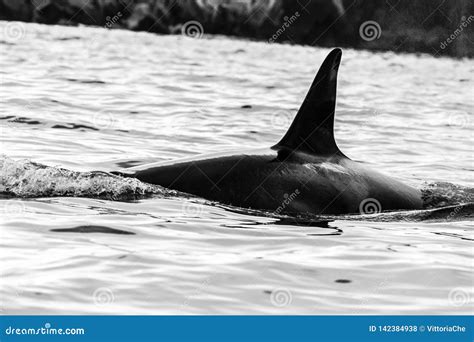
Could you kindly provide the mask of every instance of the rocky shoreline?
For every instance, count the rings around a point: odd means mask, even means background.
[[[48,24],[101,26],[110,29],[119,28],[163,34],[183,34],[194,36],[205,34],[220,34],[237,36],[266,41],[270,43],[286,43],[325,46],[338,46],[372,50],[406,52],[424,52],[437,56],[474,57],[473,2],[468,0],[445,1],[441,0],[391,0],[374,2],[357,0],[221,0],[0,0],[0,20],[13,20]]]

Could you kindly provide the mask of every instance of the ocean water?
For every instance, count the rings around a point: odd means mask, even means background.
[[[473,311],[473,151],[472,147],[473,61],[418,55],[345,50],[340,70],[335,131],[339,146],[346,155],[423,190],[425,210],[359,215],[295,218],[223,206],[134,180],[110,175],[106,172],[147,163],[206,153],[273,145],[284,135],[328,49],[272,44],[208,35],[201,39],[104,29],[0,22],[1,127],[0,188],[1,235],[0,244],[0,308],[5,314],[442,314],[467,314]]]

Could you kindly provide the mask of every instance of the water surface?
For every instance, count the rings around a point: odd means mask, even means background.
[[[471,61],[412,55],[345,50],[340,70],[335,135],[342,151],[348,156],[424,190],[426,210],[361,216],[292,218],[225,207],[131,179],[123,179],[97,172],[205,153],[273,145],[285,133],[328,49],[270,44],[218,37],[200,39],[94,28],[24,24],[25,36],[16,40],[1,36],[1,154],[0,162],[1,258],[0,296],[3,313],[11,314],[370,314],[471,313],[473,308],[472,207],[472,81],[473,67]],[[1,33],[6,23],[0,22]]]

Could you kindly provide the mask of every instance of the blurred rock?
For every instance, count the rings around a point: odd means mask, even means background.
[[[169,29],[167,25],[164,24],[165,19],[165,14],[160,11],[157,7],[153,8],[151,4],[145,3],[141,3],[134,6],[132,10],[131,14],[129,18],[125,20],[125,27],[132,30],[139,31],[145,31],[157,33],[169,33]]]
[[[122,27],[138,31],[147,31],[164,34],[181,32],[188,22],[198,22],[204,33],[242,36],[277,43],[283,42],[324,46],[343,46],[375,50],[385,50],[413,52],[426,52],[435,55],[474,56],[472,17],[474,2],[470,0],[447,1],[443,0],[402,0],[392,1],[333,0],[181,0],[0,0],[0,19],[30,21],[48,24],[58,24],[73,25],[80,24],[102,26],[106,28]],[[371,23],[376,32],[374,37],[367,37],[361,32],[367,23]],[[454,33],[455,39],[447,41]]]
[[[25,21],[29,21],[32,19],[33,7],[29,0],[0,0],[0,20],[10,20]]]
[[[284,14],[284,18],[291,18],[297,13],[298,17],[289,25],[286,36],[291,40],[300,43],[315,45],[333,46],[338,45],[346,45],[348,40],[350,40],[353,32],[353,28],[345,15],[345,9],[342,0],[307,0],[303,2],[304,8],[297,2],[289,0],[285,0],[283,6]]]

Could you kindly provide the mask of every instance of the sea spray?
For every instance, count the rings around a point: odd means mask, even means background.
[[[152,195],[175,196],[178,192],[165,189],[159,186],[144,183],[134,178],[124,178],[100,171],[84,172],[73,171],[62,168],[48,166],[26,160],[15,160],[1,155],[0,160],[0,195],[25,198],[66,196],[100,198],[115,200],[132,200],[148,197]]]

